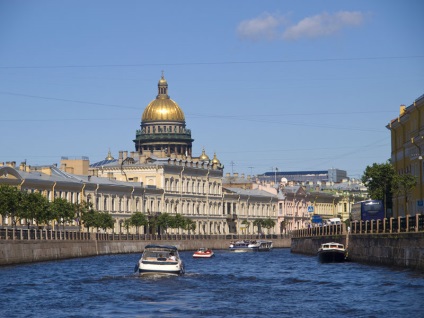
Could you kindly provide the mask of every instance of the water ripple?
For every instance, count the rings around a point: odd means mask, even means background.
[[[0,279],[3,304],[15,304],[0,307],[0,317],[144,317],[293,317],[382,317],[387,318],[403,316],[407,312],[410,317],[422,317],[421,303],[424,298],[424,274],[410,271],[352,263],[332,264],[321,264],[313,257],[290,253],[289,249],[276,249],[268,253],[230,253],[226,251],[216,251],[216,258],[200,261],[192,258],[189,252],[181,252],[186,265],[186,276],[147,275],[142,277],[133,273],[133,266],[139,258],[137,254],[114,255],[13,266],[0,268]]]

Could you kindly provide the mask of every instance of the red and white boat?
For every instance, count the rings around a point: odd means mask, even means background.
[[[210,258],[214,256],[214,253],[211,249],[207,248],[200,248],[193,254],[193,258]]]

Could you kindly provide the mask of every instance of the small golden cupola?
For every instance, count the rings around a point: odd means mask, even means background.
[[[214,153],[214,156],[212,160],[212,164],[214,164],[219,165],[220,163],[220,162],[216,156],[216,153]]]
[[[205,149],[203,148],[201,156],[199,158],[200,161],[208,161],[210,160],[209,156],[205,153]]]
[[[107,157],[106,156],[105,160],[114,160],[114,158],[111,153],[110,149],[109,149]]]

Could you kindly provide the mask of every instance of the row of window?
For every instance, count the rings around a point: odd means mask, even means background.
[[[118,212],[123,213],[131,213],[137,211],[156,212],[179,213],[185,215],[224,215],[239,214],[239,216],[250,216],[267,217],[273,215],[275,210],[275,206],[271,207],[267,204],[261,203],[254,204],[238,203],[229,202],[223,205],[221,201],[207,203],[205,202],[186,202],[179,200],[177,201],[166,199],[163,204],[161,197],[146,197],[144,203],[145,210],[143,207],[142,200],[140,197],[132,198],[124,196],[112,195],[105,195],[101,194],[97,197],[92,194],[87,194],[86,202],[93,204],[93,208],[99,211],[104,211],[114,213]],[[55,198],[62,198],[72,203],[81,203],[81,193],[68,191],[54,191]],[[43,194],[52,202],[53,191],[46,190]],[[38,191],[30,188],[28,192],[33,192]]]
[[[206,194],[215,195],[221,195],[221,184],[214,182],[209,184],[205,181],[201,182],[193,180],[187,180],[183,179],[182,186],[182,192],[185,193]],[[167,178],[165,181],[165,189],[166,191],[179,193],[181,189],[180,186],[181,183],[179,179]]]

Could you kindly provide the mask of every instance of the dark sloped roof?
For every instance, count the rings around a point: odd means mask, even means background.
[[[118,161],[118,159],[115,159],[109,160],[106,159],[92,164],[90,164],[90,167],[96,168],[94,167],[99,167],[111,164],[112,163],[114,163]]]

